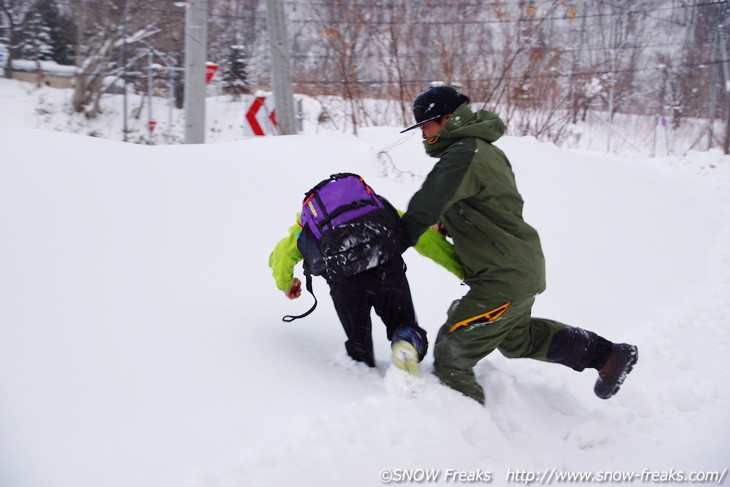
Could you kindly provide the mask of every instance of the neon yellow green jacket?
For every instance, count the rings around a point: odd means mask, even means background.
[[[288,236],[279,241],[270,255],[268,263],[279,290],[288,290],[294,282],[293,269],[303,258],[297,246],[297,240],[301,231],[299,223],[299,214],[297,214],[297,222],[289,228]],[[463,269],[461,263],[455,253],[453,247],[442,234],[434,230],[430,229],[421,235],[414,247],[417,252],[431,259],[451,272],[459,278],[463,280]],[[399,211],[400,215],[404,214]]]

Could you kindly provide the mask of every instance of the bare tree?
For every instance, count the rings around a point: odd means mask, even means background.
[[[111,0],[107,6],[86,5],[86,36],[82,39],[77,60],[78,69],[72,103],[73,110],[90,118],[96,117],[101,110],[100,101],[102,96],[110,91],[125,75],[134,80],[140,72],[134,68],[150,51],[154,51],[154,46],[150,43],[153,37],[162,32],[175,32],[164,28],[167,24],[182,20],[173,10],[169,2],[158,2],[154,5],[144,5],[149,2],[134,4],[125,0]]]
[[[370,39],[378,35],[379,24],[370,21],[375,10],[360,8],[356,0],[332,0],[327,3],[317,3],[312,10],[318,21],[318,40],[332,56],[322,59],[325,69],[318,69],[318,77],[325,75],[339,91],[348,105],[348,117],[354,131],[363,124],[368,116],[362,101],[368,95],[364,88],[368,84],[364,74],[367,70],[361,60],[373,57],[373,52],[370,48]]]
[[[219,0],[213,3],[211,16],[215,21],[211,23],[209,31],[209,58],[220,65],[219,72],[224,84],[223,88],[224,92],[236,95],[250,92],[251,86],[260,80],[260,67],[255,60],[264,56],[266,44],[260,40],[265,26],[264,17],[260,10],[261,0]]]
[[[610,123],[614,115],[620,108],[626,108],[631,101],[638,64],[646,44],[647,30],[641,16],[652,9],[653,0],[598,0],[597,7],[600,14],[596,19],[595,31],[598,42],[596,51],[603,74],[603,83],[605,90],[602,95]]]
[[[9,69],[5,69],[5,76],[12,79],[12,61],[18,58],[23,47],[24,33],[25,26],[33,13],[33,5],[31,0],[0,0],[0,14],[4,19],[6,27],[6,36],[8,47],[8,63]]]

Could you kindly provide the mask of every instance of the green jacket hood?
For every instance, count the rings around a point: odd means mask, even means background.
[[[504,134],[505,124],[496,113],[485,110],[473,112],[467,104],[462,104],[453,113],[442,130],[435,136],[424,141],[425,151],[432,157],[440,157],[444,150],[459,140],[468,137],[475,137],[491,143],[495,142]]]

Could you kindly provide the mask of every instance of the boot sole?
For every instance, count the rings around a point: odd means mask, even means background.
[[[608,399],[614,396],[619,390],[628,375],[633,369],[634,365],[638,362],[638,347],[632,345],[631,348],[630,359],[623,368],[621,373],[617,379],[614,388],[607,393],[601,394],[598,390],[601,379],[597,382],[594,391],[597,396],[602,399]]]
[[[395,366],[413,376],[420,377],[421,375],[418,358],[418,354],[415,348],[411,343],[404,341],[397,341],[392,346],[392,361]]]

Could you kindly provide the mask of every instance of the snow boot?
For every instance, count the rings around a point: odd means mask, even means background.
[[[408,373],[417,377],[421,377],[419,363],[425,355],[427,345],[425,345],[426,340],[425,335],[414,328],[406,326],[400,328],[394,333],[391,346],[392,354],[392,362],[398,368]]]
[[[408,341],[400,340],[392,343],[392,361],[395,366],[413,376],[420,377],[421,375],[418,358],[418,354],[414,345]]]
[[[638,348],[633,345],[621,343],[622,344],[614,344],[610,354],[606,362],[598,371],[599,377],[595,384],[594,391],[599,398],[608,399],[617,393],[621,385],[636,363],[638,359]]]

